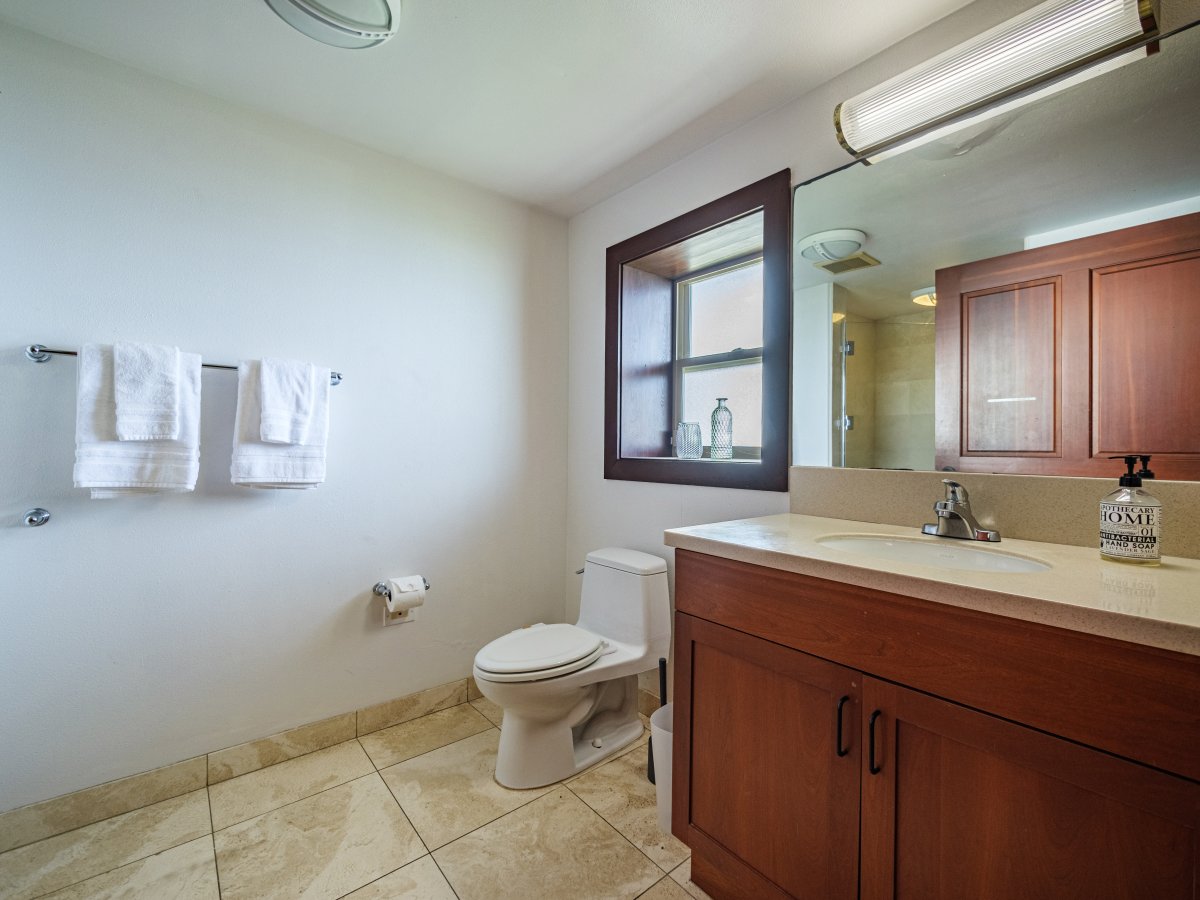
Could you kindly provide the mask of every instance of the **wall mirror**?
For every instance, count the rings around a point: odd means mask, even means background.
[[[1119,452],[1153,452],[1159,477],[1200,479],[1200,122],[1200,27],[1163,38],[1159,50],[1039,101],[871,165],[855,163],[796,188],[793,198],[793,463],[804,465],[1108,476],[1122,468],[1106,458]]]

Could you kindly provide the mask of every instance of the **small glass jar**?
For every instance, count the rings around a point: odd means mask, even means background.
[[[675,434],[675,456],[682,459],[696,459],[701,457],[703,448],[700,426],[698,422],[678,422]]]
[[[712,459],[731,459],[733,454],[733,419],[731,411],[725,405],[727,398],[717,398],[717,405],[711,416],[711,448],[710,455]]]

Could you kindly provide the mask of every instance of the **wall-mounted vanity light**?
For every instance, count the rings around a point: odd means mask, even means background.
[[[889,154],[935,138],[968,122],[998,114],[1145,55],[1145,47],[1158,33],[1157,24],[1149,0],[1050,0],[838,105],[833,113],[838,139],[849,153],[873,162]]]
[[[346,49],[363,49],[375,46],[395,35],[398,15],[399,0],[353,0],[266,0],[267,4],[286,22],[302,33],[325,44]]]

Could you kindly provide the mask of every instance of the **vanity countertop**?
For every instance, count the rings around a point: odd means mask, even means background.
[[[666,530],[664,540],[668,546],[892,593],[1200,656],[1200,560],[1164,556],[1160,567],[1126,565],[1102,560],[1094,548],[1004,538],[997,546],[921,535],[920,529],[794,514],[782,514]],[[818,538],[833,535],[872,535],[961,544],[1032,558],[1052,566],[1047,571],[994,573],[951,569],[836,550],[817,543]]]

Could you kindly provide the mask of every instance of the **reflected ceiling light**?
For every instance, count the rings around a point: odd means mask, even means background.
[[[266,0],[267,4],[286,22],[302,33],[325,44],[346,49],[362,49],[376,46],[395,35],[398,11],[394,14],[388,0],[286,0]],[[398,9],[400,0],[393,0]]]
[[[911,292],[912,302],[919,305],[930,307],[935,307],[937,304],[936,291],[934,286],[924,288]]]
[[[838,105],[833,113],[838,139],[850,154],[876,161],[885,151],[946,125],[989,107],[988,116],[1011,108],[1063,87],[1070,76],[1072,81],[1084,80],[1116,66],[1110,56],[1146,42],[1157,34],[1157,25],[1149,0],[1050,0]],[[1133,61],[1127,54],[1119,63]]]
[[[880,265],[880,261],[860,250],[867,237],[860,229],[834,229],[809,235],[797,242],[801,257],[810,261],[816,267],[828,273],[837,275],[869,267]]]
[[[799,252],[803,258],[815,262],[825,262],[842,260],[858,252],[866,241],[866,234],[858,229],[834,229],[808,235],[799,241]]]
[[[841,312],[834,312],[832,315],[832,323],[835,324],[842,322],[846,317],[845,313]]]

